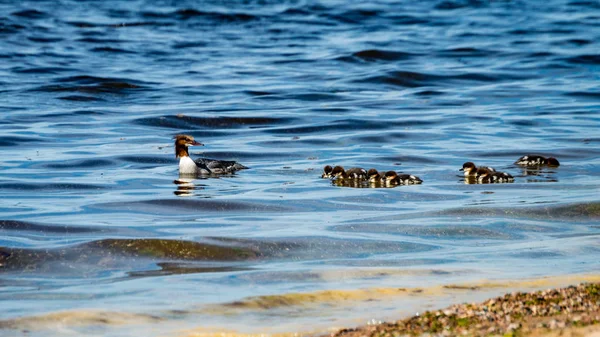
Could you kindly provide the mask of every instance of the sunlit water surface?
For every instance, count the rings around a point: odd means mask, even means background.
[[[407,289],[473,282],[599,272],[600,234],[600,115],[600,7],[596,1],[383,1],[359,4],[331,1],[63,1],[3,2],[0,6],[0,304],[0,334],[55,335],[178,335],[182,329],[202,328],[206,331],[323,331],[332,326],[354,325],[420,308],[420,300],[372,289]],[[171,137],[187,132],[207,146],[191,149],[192,155],[238,160],[252,169],[219,178],[179,180]],[[423,178],[423,185],[376,189],[340,187],[319,176],[326,164],[403,171]],[[493,166],[517,177],[512,184],[465,185],[458,169],[467,161]],[[555,156],[562,162],[559,167],[525,171],[511,163],[528,152]],[[351,298],[363,303],[343,310],[334,304]]]

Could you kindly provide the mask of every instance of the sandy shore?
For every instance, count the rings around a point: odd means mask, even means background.
[[[355,329],[344,329],[332,334],[331,337],[352,337],[367,336],[388,337],[411,336],[574,336],[587,336],[600,337],[600,283],[584,283],[579,285],[533,292],[515,292],[479,303],[454,305],[441,310],[430,311],[391,323],[360,327]]]

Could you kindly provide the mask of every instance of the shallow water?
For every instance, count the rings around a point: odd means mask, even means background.
[[[179,334],[182,327],[221,330],[290,332],[310,324],[312,331],[324,331],[328,327],[393,316],[403,301],[359,309],[349,318],[315,294],[320,310],[310,312],[299,309],[250,310],[239,306],[235,314],[219,308],[262,296],[340,290],[425,287],[487,279],[519,279],[599,271],[600,189],[600,90],[600,7],[595,1],[553,0],[535,4],[523,1],[454,1],[349,3],[302,1],[177,2],[141,0],[132,2],[62,1],[0,3],[0,147],[3,153],[0,163],[0,328],[42,335],[128,335],[140,330],[150,335]],[[252,169],[219,178],[179,179],[171,137],[187,132],[207,146],[191,149],[193,155],[237,160]],[[376,189],[339,187],[319,177],[326,164],[402,171],[422,177],[423,185]],[[514,184],[466,185],[458,170],[466,160],[491,166],[516,176]],[[512,165],[519,156],[531,153],[557,156],[562,166],[528,171]],[[105,312],[106,316],[70,320],[49,316],[68,310]],[[112,322],[125,318],[131,315],[134,329]]]

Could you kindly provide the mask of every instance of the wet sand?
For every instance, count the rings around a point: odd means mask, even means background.
[[[110,332],[120,336],[143,335],[152,336],[203,337],[224,336],[239,337],[262,336],[284,337],[303,336],[355,337],[360,336],[569,336],[600,336],[600,275],[589,274],[538,278],[530,280],[481,281],[474,283],[447,284],[433,287],[413,288],[373,288],[324,291],[249,297],[239,301],[149,313],[93,310],[72,310],[0,320],[0,331],[39,336],[60,332],[64,335],[76,336],[93,331],[100,335]],[[271,316],[271,323],[254,324],[244,323],[244,316]],[[381,313],[381,308],[395,308],[395,315],[380,317],[381,321],[369,318]],[[319,316],[330,317],[327,327],[310,319]],[[240,321],[227,327],[218,323],[219,317],[228,317],[227,322]]]

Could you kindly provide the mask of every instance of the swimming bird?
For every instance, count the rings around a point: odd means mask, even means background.
[[[193,136],[183,134],[174,135],[175,143],[175,148],[176,158],[180,158],[179,167],[179,173],[182,175],[196,175],[225,174],[230,174],[242,169],[249,169],[247,167],[234,161],[227,161],[205,158],[199,158],[194,161],[189,157],[188,146],[202,146],[204,145],[196,141]]]
[[[381,183],[382,181],[382,176],[376,169],[372,168],[370,169],[369,169],[367,173],[368,179],[370,183]]]
[[[553,167],[558,167],[560,164],[556,158],[552,157],[546,157],[538,155],[525,155],[518,159],[514,164],[525,166],[540,166],[545,165]]]
[[[351,168],[346,170],[341,166],[335,166],[331,172],[331,177],[335,179],[354,180],[363,180],[367,178],[367,171],[362,168]]]
[[[485,184],[490,183],[502,183],[513,182],[514,180],[513,176],[505,172],[501,172],[491,171],[488,169],[483,167],[478,169],[475,178],[477,182]]]
[[[407,174],[399,174],[394,171],[387,171],[384,176],[384,183],[391,186],[400,185],[407,185],[420,184],[424,181],[418,177],[413,175]]]
[[[464,171],[464,176],[467,177],[477,177],[479,172],[479,174],[483,174],[485,172],[493,172],[497,171],[493,168],[484,166],[478,167],[472,162],[465,162],[462,167],[459,171]]]
[[[331,178],[331,174],[333,170],[333,167],[329,165],[326,165],[323,170],[322,178]]]

